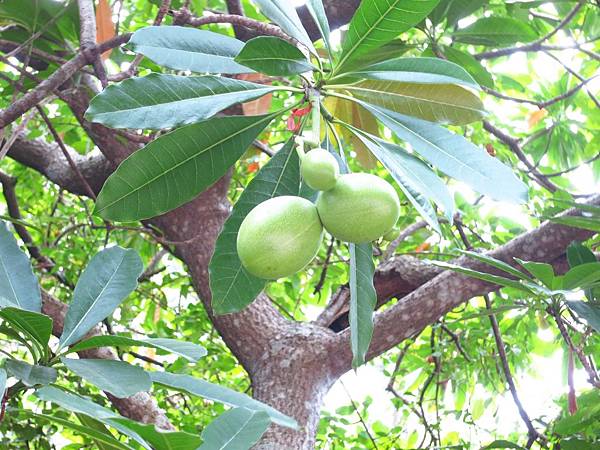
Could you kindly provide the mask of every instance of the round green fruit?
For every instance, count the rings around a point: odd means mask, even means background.
[[[303,179],[309,187],[316,190],[325,191],[331,189],[335,186],[339,173],[339,168],[338,163],[334,156],[326,150],[321,148],[310,150],[302,159],[301,166],[301,174]]]
[[[256,206],[245,218],[240,227],[237,238],[237,252],[242,263],[248,272],[257,277],[267,279],[276,279],[292,275],[306,266],[315,256],[321,243],[323,235],[323,228],[318,215],[316,207],[313,203],[303,198],[294,196],[280,196],[268,200]]]
[[[374,175],[362,173],[340,175],[334,188],[321,194],[317,201],[317,209],[322,223],[327,231],[340,240],[355,243],[360,243],[373,241],[392,229],[398,219],[400,208],[399,201],[396,191],[388,182]]]

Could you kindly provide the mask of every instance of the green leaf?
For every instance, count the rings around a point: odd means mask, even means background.
[[[463,254],[477,260],[503,271],[508,273],[520,279],[525,280],[532,281],[530,277],[524,273],[520,271],[508,264],[503,261],[496,259],[484,254],[479,253],[472,251],[458,250]]]
[[[560,439],[560,446],[561,450],[600,450],[600,442],[594,442],[586,441],[576,438],[572,438],[568,439]]]
[[[235,62],[234,59],[245,44],[237,39],[219,33],[187,27],[173,26],[149,26],[136,31],[129,41],[128,46],[132,51],[143,54],[156,63],[171,69],[187,71],[218,74],[223,73],[229,74],[248,73],[253,71]]]
[[[455,264],[442,261],[430,261],[427,263],[449,270],[491,283],[506,287],[517,289],[524,292],[531,293],[530,289],[522,284],[518,281],[495,275],[478,271],[460,266]]]
[[[261,12],[279,26],[283,31],[303,44],[313,53],[317,54],[313,44],[302,24],[292,2],[288,0],[252,0],[258,5]]]
[[[567,301],[569,308],[573,311],[580,317],[586,321],[596,332],[600,333],[600,304],[580,301]]]
[[[435,9],[431,15],[431,19],[435,24],[439,24],[445,17],[449,26],[455,25],[461,17],[462,18],[470,15],[487,3],[487,0],[442,0],[438,6]]]
[[[100,421],[133,439],[148,450],[157,449],[180,450],[194,450],[198,447],[200,440],[198,436],[183,432],[169,432],[158,430],[152,425],[144,425],[121,416],[117,413],[94,402],[88,398],[64,391],[52,386],[47,386],[36,391],[34,395],[41,400],[51,402],[69,411],[87,416]]]
[[[222,414],[214,420],[203,430],[202,435],[203,443],[197,450],[246,450],[251,448],[260,438],[268,428],[271,421],[268,414],[264,411],[251,410],[244,408],[235,408]]]
[[[161,338],[154,338],[134,339],[126,336],[108,335],[95,336],[80,342],[69,348],[68,353],[72,353],[99,347],[142,347],[159,349],[183,357],[191,362],[196,362],[207,354],[206,349],[199,345],[188,342],[171,339]]]
[[[100,359],[77,359],[61,358],[62,363],[70,370],[79,376],[102,390],[110,393],[119,398],[126,398],[143,391],[148,391],[152,388],[152,383],[149,376],[142,368],[135,366],[123,361]]]
[[[376,80],[383,80],[409,83],[424,84],[457,84],[480,90],[480,87],[467,71],[458,65],[442,59],[425,57],[401,57],[377,63],[364,67],[359,70],[344,75],[344,77],[361,78]]]
[[[57,372],[54,368],[37,365],[32,365],[22,361],[11,359],[5,360],[5,368],[9,374],[22,381],[27,386],[45,385],[55,382],[57,378]]]
[[[30,337],[35,343],[41,354],[45,353],[52,331],[52,326],[53,322],[51,318],[46,315],[11,307],[0,309],[0,316],[14,328]]]
[[[522,450],[526,450],[525,448],[518,445],[509,441],[503,440],[495,440],[490,444],[482,448],[481,450],[496,449],[509,449]]]
[[[569,270],[564,276],[564,289],[569,289],[584,288],[596,282],[600,281],[600,262],[593,262],[579,265]]]
[[[591,425],[596,425],[600,419],[600,403],[596,403],[589,406],[580,408],[575,414],[564,417],[555,423],[553,431],[560,435],[571,435],[584,430]]]
[[[188,375],[163,372],[150,372],[151,379],[155,383],[210,400],[219,402],[230,406],[241,407],[254,411],[263,411],[267,413],[273,422],[286,427],[297,429],[297,424],[295,420],[283,414],[271,407],[265,404],[253,399],[245,394],[222,387]]]
[[[95,212],[108,220],[129,221],[151,218],[171,210],[191,200],[219,179],[237,161],[263,129],[281,112],[268,115],[256,116],[238,116],[220,117],[181,128],[162,136],[127,158],[107,180],[97,199]]]
[[[350,85],[332,85],[331,89],[344,89],[358,99],[373,105],[379,106],[395,112],[420,118],[427,121],[448,124],[461,125],[480,120],[484,115],[483,104],[477,95],[462,86],[451,84],[422,84],[380,80],[366,80]]]
[[[482,64],[471,55],[468,53],[453,47],[443,46],[442,51],[448,60],[453,62],[464,68],[475,80],[479,85],[494,89],[494,82],[492,76]]]
[[[74,431],[78,434],[93,439],[100,450],[112,450],[116,449],[133,450],[131,446],[119,441],[110,434],[109,430],[103,431],[97,428],[93,428],[91,424],[96,423],[103,427],[103,425],[85,415],[78,415],[81,424],[78,424],[71,420],[68,420],[61,417],[44,414],[35,413],[27,409],[21,409],[19,412],[37,421],[56,423],[61,426]],[[85,421],[85,417],[89,422]]]
[[[98,436],[105,437],[109,439],[113,437],[111,432],[108,429],[106,425],[101,422],[91,418],[83,414],[76,414],[76,416],[81,425],[75,425],[94,434],[88,434],[93,439],[94,443],[98,448],[98,450],[112,450],[124,448],[131,449],[131,447],[120,442],[113,438],[118,444],[114,444],[110,441],[106,442],[98,438]],[[81,431],[82,434],[86,435],[85,431]],[[64,421],[72,423],[71,421],[66,420]],[[66,425],[68,429],[70,425]],[[95,433],[96,437],[94,437]]]
[[[118,247],[111,247],[98,253],[93,257],[81,276],[75,288],[70,306],[65,317],[63,333],[60,338],[60,348],[63,348],[81,339],[98,323],[108,317],[137,286],[137,279],[143,270],[143,263],[135,250]]]
[[[493,46],[504,46],[511,45],[518,42],[530,42],[538,38],[536,31],[531,26],[524,22],[510,17],[483,17],[465,28],[454,31],[453,36],[457,41],[470,44]]]
[[[180,431],[167,431],[158,429],[152,424],[145,424],[122,418],[109,419],[109,423],[114,426],[119,424],[138,435],[154,449],[167,450],[197,450],[203,440],[198,435]]]
[[[570,268],[587,263],[597,262],[596,257],[593,252],[586,247],[580,242],[574,240],[567,248],[567,258]]]
[[[551,289],[553,288],[554,280],[555,276],[553,267],[549,264],[545,263],[528,261],[524,261],[518,258],[514,259],[530,273],[539,280],[547,287]]]
[[[333,53],[331,48],[330,39],[330,28],[329,23],[327,18],[322,0],[307,0],[305,4],[314,21],[317,26],[322,37],[329,56],[329,60],[333,60]]]
[[[0,399],[3,399],[6,390],[7,374],[6,370],[2,368],[0,368]]]
[[[447,218],[451,221],[454,213],[454,201],[442,180],[420,159],[410,154],[399,146],[385,141],[374,136],[357,132],[356,134],[367,147],[384,165],[409,199],[424,218],[437,232],[441,234],[436,212],[431,206],[430,201],[437,203],[445,210]]]
[[[315,68],[306,58],[304,54],[296,47],[282,39],[272,36],[259,36],[248,41],[237,56],[235,61],[262,73],[273,76],[286,76],[300,74],[305,72],[314,70]]]
[[[140,444],[147,450],[152,450],[146,441],[138,434],[120,422],[113,422],[112,419],[118,419],[123,420],[127,423],[136,423],[124,418],[117,413],[94,402],[89,398],[80,396],[73,393],[67,392],[53,386],[47,386],[35,391],[34,395],[41,400],[51,402],[71,412],[83,414],[100,421],[116,429],[122,433],[130,437]]]
[[[348,62],[368,53],[392,40],[400,34],[423,20],[433,9],[440,0],[421,0],[417,1],[407,0],[363,0],[352,18],[349,28],[342,45],[342,51],[336,73],[343,72],[344,67]]]
[[[38,312],[41,310],[41,295],[39,285],[33,273],[29,259],[20,249],[14,237],[3,221],[0,221],[0,296],[7,300],[9,304],[22,309]]]
[[[373,283],[373,277],[375,269],[373,261],[373,251],[371,243],[357,244],[349,243],[350,255],[350,274],[349,278],[350,294],[349,320],[350,324],[351,342],[353,356],[352,367],[356,368],[365,363],[367,353],[373,334],[373,315],[377,301],[377,295]]]
[[[600,232],[600,219],[597,217],[566,216],[565,216],[550,218],[549,221],[559,224],[575,228],[579,228],[587,230],[596,232]]]
[[[86,119],[115,128],[165,129],[200,122],[207,119],[231,105],[258,98],[279,88],[235,79],[208,75],[195,77],[153,73],[147,76],[131,78],[109,86],[102,92],[93,98],[86,113]]]
[[[366,108],[372,113],[399,138],[411,144],[415,151],[447,175],[464,182],[471,186],[474,190],[498,200],[503,200],[518,203],[524,203],[528,197],[528,188],[522,181],[518,179],[510,168],[491,156],[484,150],[474,145],[464,138],[443,128],[425,121],[361,103]]]
[[[253,276],[245,270],[237,254],[236,241],[239,228],[246,215],[257,205],[273,197],[284,195],[298,195],[300,183],[300,165],[298,155],[294,148],[294,142],[291,138],[271,159],[248,184],[237,201],[216,242],[215,249],[209,265],[210,285],[212,296],[212,307],[215,314],[223,314],[239,311],[251,303],[265,286],[265,280]]]

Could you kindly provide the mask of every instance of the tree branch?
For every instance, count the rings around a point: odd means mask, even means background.
[[[482,295],[498,288],[492,284],[449,271],[444,271],[404,297],[391,307],[374,316],[375,328],[371,346],[367,358],[372,358],[395,346],[416,332],[435,322],[440,317],[462,303],[475,296]],[[487,254],[515,266],[514,257],[532,261],[553,262],[564,253],[566,247],[574,240],[584,241],[595,234],[592,232],[568,227],[545,221],[540,227],[521,235],[504,245]],[[350,349],[349,330],[347,329],[338,335],[340,346],[333,363],[341,373],[350,369],[352,358]],[[477,270],[493,273],[499,273],[486,265],[462,256],[454,263]],[[587,202],[593,205],[600,205],[600,195],[596,195]],[[580,211],[571,208],[563,215],[581,215]]]

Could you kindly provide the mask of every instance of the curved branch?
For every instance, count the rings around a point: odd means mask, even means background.
[[[397,303],[388,309],[375,315],[375,328],[368,358],[374,358],[434,322],[460,304],[476,296],[485,294],[498,288],[492,284],[449,271],[444,271],[404,297]],[[532,261],[553,262],[563,254],[567,246],[574,240],[585,240],[593,236],[594,232],[567,227],[550,222],[544,222],[540,227],[521,235],[504,245],[487,254],[515,266],[514,257]],[[351,368],[352,355],[350,349],[349,330],[347,329],[338,335],[339,343],[339,351],[334,362],[340,374]],[[463,256],[454,263],[477,270],[493,273],[499,273],[486,265]],[[596,195],[587,203],[600,206],[600,195]],[[579,211],[571,209],[564,215],[580,215]]]

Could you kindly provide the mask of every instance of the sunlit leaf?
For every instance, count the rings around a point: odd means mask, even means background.
[[[259,36],[248,41],[237,56],[235,61],[262,73],[273,76],[285,76],[294,75],[313,70],[315,67],[307,60],[305,56],[298,48],[287,42],[279,38],[272,36]]]
[[[222,414],[214,420],[203,430],[202,435],[203,443],[197,450],[246,450],[251,448],[260,438],[269,426],[271,422],[269,415],[265,411],[251,410],[244,408],[235,408]]]

